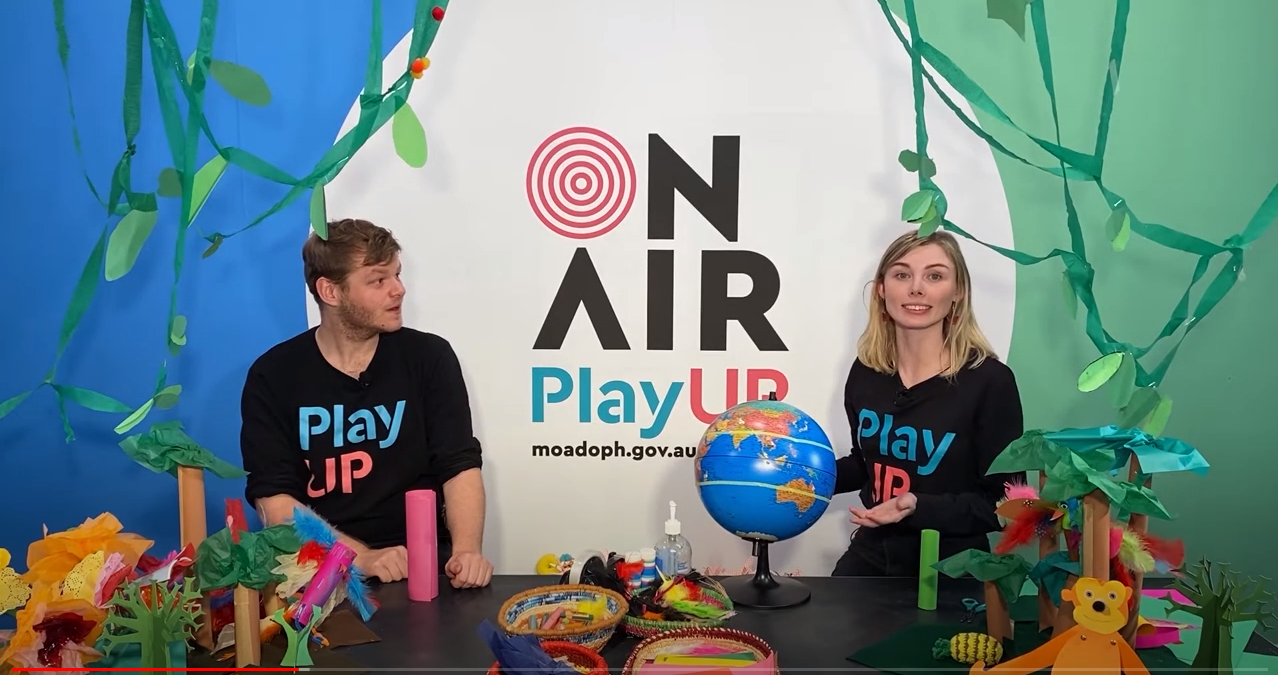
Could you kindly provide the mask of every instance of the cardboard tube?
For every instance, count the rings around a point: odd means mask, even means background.
[[[923,529],[921,535],[918,604],[919,609],[930,611],[936,610],[939,572],[932,567],[938,561],[939,551],[939,531],[931,529]]]
[[[1143,572],[1136,571],[1132,573],[1133,579],[1131,590],[1135,599],[1134,606],[1129,612],[1128,621],[1120,631],[1120,634],[1129,645],[1134,645],[1139,622],[1140,597],[1143,591]],[[1142,535],[1147,532],[1148,524],[1148,516],[1143,514],[1133,514],[1129,518],[1128,528],[1134,532]],[[1139,459],[1133,456],[1131,460],[1129,472],[1129,481],[1135,481],[1140,471]],[[1152,477],[1147,477],[1144,483],[1145,487],[1152,487]]]
[[[207,537],[207,527],[205,502],[204,472],[202,468],[179,466],[177,470],[179,505],[180,534],[183,544],[191,544],[197,546]]]
[[[271,616],[277,610],[286,608],[286,604],[283,599],[278,596],[276,591],[277,587],[276,582],[268,582],[264,587],[262,593],[262,599],[264,612],[267,617]]]
[[[1040,586],[1037,596],[1039,627],[1040,632],[1046,630],[1054,625],[1057,610],[1048,591]],[[1039,560],[1043,560],[1060,550],[1060,540],[1061,536],[1058,532],[1055,536],[1039,537]],[[1040,472],[1039,478],[1040,494],[1046,485],[1046,478],[1045,473]]]
[[[1060,605],[1056,612],[1053,627],[1052,637],[1057,637],[1074,627],[1076,623],[1073,617],[1074,604],[1062,598]],[[1079,578],[1074,575],[1068,575],[1066,582],[1063,588],[1072,589]]]
[[[1109,580],[1110,550],[1110,506],[1108,498],[1098,490],[1094,490],[1083,498],[1084,526],[1082,550],[1082,576],[1094,578],[1103,583]]]
[[[436,493],[432,490],[413,490],[406,493],[406,542],[408,569],[408,594],[411,601],[430,602],[438,595],[438,558]]]
[[[999,641],[1010,640],[1014,634],[1014,628],[1006,600],[994,582],[984,582],[985,610],[987,626],[987,634]]]
[[[235,628],[236,668],[261,665],[260,625],[260,605],[259,592],[237,584],[233,593]]]

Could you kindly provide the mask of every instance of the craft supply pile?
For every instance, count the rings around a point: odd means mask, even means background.
[[[227,500],[227,527],[200,542],[156,557],[149,551],[155,542],[130,532],[109,512],[65,531],[48,533],[28,547],[25,574],[14,571],[8,551],[0,550],[0,612],[14,614],[17,626],[0,650],[0,665],[16,668],[191,668],[202,656],[211,668],[278,665],[288,667],[314,665],[313,656],[329,651],[334,644],[323,633],[337,606],[346,600],[363,621],[377,610],[358,571],[352,565],[354,552],[337,540],[336,531],[304,507],[296,510],[293,524],[249,531],[240,500]],[[363,628],[365,637],[342,637],[343,645],[377,640]],[[345,627],[360,621],[334,621],[335,632],[350,632]]]

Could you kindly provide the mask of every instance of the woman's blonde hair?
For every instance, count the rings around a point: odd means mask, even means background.
[[[943,322],[944,345],[949,357],[948,367],[940,373],[949,379],[966,366],[975,367],[987,358],[998,359],[992,347],[978,326],[972,307],[970,274],[957,240],[952,234],[938,230],[927,237],[919,238],[916,230],[911,230],[896,239],[884,252],[873,279],[867,286],[870,290],[868,323],[857,344],[858,359],[866,366],[880,372],[894,374],[897,369],[895,326],[878,291],[890,267],[910,252],[927,244],[935,244],[945,252],[954,268],[958,298],[950,314]]]

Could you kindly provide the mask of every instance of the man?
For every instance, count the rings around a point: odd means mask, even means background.
[[[474,437],[467,391],[457,357],[448,342],[439,336],[403,327],[400,246],[390,232],[365,220],[350,219],[329,223],[327,241],[312,233],[302,250],[306,283],[320,310],[320,325],[277,345],[258,358],[248,372],[242,395],[241,449],[247,477],[246,497],[267,525],[289,522],[297,505],[307,505],[341,532],[341,540],[357,552],[356,565],[366,574],[387,583],[407,578],[405,493],[413,489],[432,489],[438,494],[439,565],[456,588],[484,587],[491,581],[492,566],[482,553],[485,502],[480,442]]]

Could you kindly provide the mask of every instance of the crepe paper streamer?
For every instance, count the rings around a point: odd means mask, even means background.
[[[277,556],[295,553],[301,548],[301,541],[292,526],[281,524],[254,531],[241,531],[237,533],[239,542],[234,542],[230,528],[224,528],[198,543],[195,559],[195,570],[200,590],[205,592],[240,585],[253,590],[261,591],[268,583],[284,581],[286,577],[270,572],[278,565]]]
[[[423,167],[427,160],[427,145],[425,133],[420,121],[410,105],[406,102],[394,115],[392,125],[392,137],[397,155],[411,167],[418,168]]]
[[[408,571],[408,591],[411,601],[430,602],[438,596],[438,558],[436,493],[432,490],[411,490],[406,495],[406,540]]]
[[[118,443],[127,455],[143,466],[157,473],[167,473],[176,477],[179,467],[192,467],[206,470],[223,479],[231,479],[247,476],[245,471],[217,457],[214,453],[195,442],[184,431],[180,420],[153,424],[147,434],[135,434]]]
[[[1015,554],[999,555],[975,549],[968,549],[936,563],[932,566],[941,573],[955,579],[969,575],[982,582],[991,582],[995,584],[1009,607],[1015,603],[1030,572],[1030,565],[1026,560]]]
[[[1101,177],[1118,79],[1121,74],[1131,0],[1117,0],[1094,148],[1091,152],[1076,151],[1029,134],[1006,114],[987,93],[948,57],[920,37],[914,0],[903,0],[909,39],[901,32],[885,0],[877,0],[889,26],[911,59],[916,136],[914,154],[926,157],[928,138],[924,109],[924,81],[965,126],[997,152],[1026,165],[1061,178],[1070,250],[1055,249],[1044,255],[1038,256],[981,241],[944,217],[944,208],[937,207],[943,229],[968,239],[1022,265],[1033,265],[1060,257],[1072,292],[1086,309],[1085,332],[1099,353],[1127,352],[1136,360],[1136,386],[1143,388],[1160,385],[1180,345],[1229,292],[1242,274],[1245,249],[1265,233],[1278,217],[1278,183],[1273,187],[1241,232],[1217,244],[1159,224],[1143,222],[1123,197],[1107,187]],[[1163,328],[1149,345],[1140,347],[1117,340],[1104,328],[1093,292],[1094,271],[1086,255],[1081,225],[1069,183],[1069,179],[1093,182],[1112,211],[1122,210],[1111,240],[1116,248],[1125,248],[1131,235],[1199,257],[1192,278]],[[932,70],[975,108],[1009,126],[1053,157],[1059,166],[1038,165],[1014,153],[978,125],[944,92],[931,72],[923,67],[925,60]],[[1044,85],[1050,100],[1057,138],[1060,132],[1044,2],[1030,2],[1029,6],[1034,29],[1035,45]],[[987,0],[987,13],[1022,33],[1024,0]],[[1202,281],[1213,259],[1224,253],[1229,258],[1209,284],[1190,313],[1190,299],[1196,285]],[[1138,362],[1162,341],[1180,332],[1157,366],[1148,370]],[[937,204],[943,203],[943,193],[931,177],[918,172],[918,189],[938,192]]]
[[[65,0],[53,0],[58,54],[67,91],[74,146],[89,190],[103,207],[107,220],[85,262],[64,315],[54,362],[39,385],[0,401],[0,418],[7,416],[41,387],[48,385],[54,390],[67,442],[76,439],[65,409],[69,401],[99,412],[128,415],[114,429],[122,435],[144,420],[154,408],[176,402],[170,397],[156,399],[167,386],[165,365],[161,365],[153,395],[133,408],[105,395],[56,383],[57,368],[72,336],[94,298],[100,279],[118,280],[132,269],[158,219],[158,197],[180,199],[166,329],[170,351],[176,353],[186,343],[184,329],[176,331],[177,295],[184,266],[188,231],[229,164],[272,182],[290,186],[285,196],[236,232],[198,232],[209,244],[202,257],[213,255],[226,240],[265,221],[303,195],[332,181],[372,136],[406,103],[415,79],[409,71],[413,62],[426,56],[438,32],[449,0],[417,0],[408,60],[402,77],[383,91],[381,0],[374,0],[368,62],[358,124],[331,147],[308,174],[298,178],[246,150],[219,144],[205,115],[205,95],[209,78],[233,97],[252,105],[267,105],[272,98],[268,85],[257,73],[247,67],[212,57],[219,2],[204,0],[194,52],[184,58],[161,0],[131,0],[126,32],[122,153],[102,193],[85,170],[70,75],[70,42],[66,26]],[[149,61],[172,166],[161,171],[157,192],[135,192],[132,163],[141,126],[144,48],[149,42]],[[201,165],[196,160],[205,139],[216,154]]]
[[[919,584],[918,597],[918,608],[927,611],[935,610],[937,606],[938,583],[939,575],[935,566],[938,561],[939,551],[939,531],[932,529],[923,529],[921,535]]]

